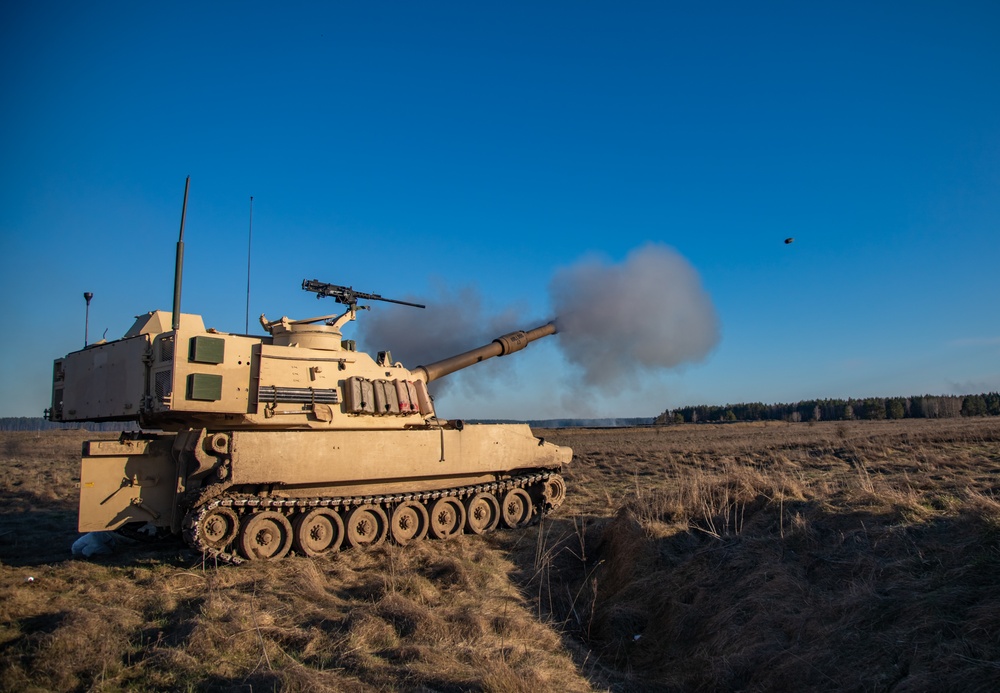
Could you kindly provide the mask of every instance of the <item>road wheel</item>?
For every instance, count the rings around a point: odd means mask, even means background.
[[[504,496],[501,505],[501,514],[504,525],[509,528],[514,529],[526,525],[531,518],[533,509],[531,500],[526,491],[520,488],[509,489]]]
[[[344,523],[337,511],[327,508],[315,508],[309,512],[296,516],[294,523],[295,549],[306,556],[312,557],[338,551],[344,539],[345,531]]]
[[[466,518],[464,505],[457,498],[445,497],[434,502],[429,512],[430,518],[430,532],[433,537],[439,539],[446,539],[462,533]]]
[[[279,512],[271,511],[264,511],[244,517],[238,540],[238,546],[240,554],[249,560],[274,559],[280,558],[286,555],[292,547],[293,531],[290,523],[286,517]]]
[[[380,506],[371,504],[357,506],[348,513],[345,523],[347,539],[352,547],[374,546],[382,542],[386,537],[389,524],[386,514]]]
[[[489,492],[479,492],[466,501],[467,518],[465,527],[468,532],[474,534],[481,534],[494,530],[500,521],[500,505],[495,496]]]
[[[429,518],[427,509],[422,503],[415,501],[405,501],[396,506],[392,513],[390,525],[390,533],[394,542],[400,545],[405,545],[414,541],[418,541],[424,538],[428,532]]]

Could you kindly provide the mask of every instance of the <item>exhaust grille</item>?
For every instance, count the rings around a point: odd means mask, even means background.
[[[160,340],[160,362],[172,362],[174,357],[174,340],[172,336],[166,337]]]
[[[162,402],[172,394],[172,370],[163,370],[155,373],[154,380],[154,384],[155,396]]]

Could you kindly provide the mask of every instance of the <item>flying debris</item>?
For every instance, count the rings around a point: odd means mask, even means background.
[[[793,243],[795,239],[793,237],[789,237],[784,240],[784,242],[787,246],[787,244],[792,244]]]

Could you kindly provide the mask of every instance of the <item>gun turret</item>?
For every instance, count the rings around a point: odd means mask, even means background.
[[[424,366],[419,366],[413,369],[413,374],[418,378],[422,376],[427,383],[495,356],[503,356],[523,349],[530,343],[543,337],[555,334],[557,330],[554,321],[527,331],[517,331],[501,336],[489,344],[477,348]]]

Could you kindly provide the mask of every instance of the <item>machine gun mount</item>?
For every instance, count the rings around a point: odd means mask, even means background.
[[[321,282],[317,280],[303,280],[302,289],[316,293],[318,299],[325,297],[333,297],[335,301],[347,306],[352,309],[357,309],[357,303],[359,299],[370,300],[375,300],[425,309],[425,305],[400,300],[385,298],[378,294],[355,291],[352,287],[348,287]]]

